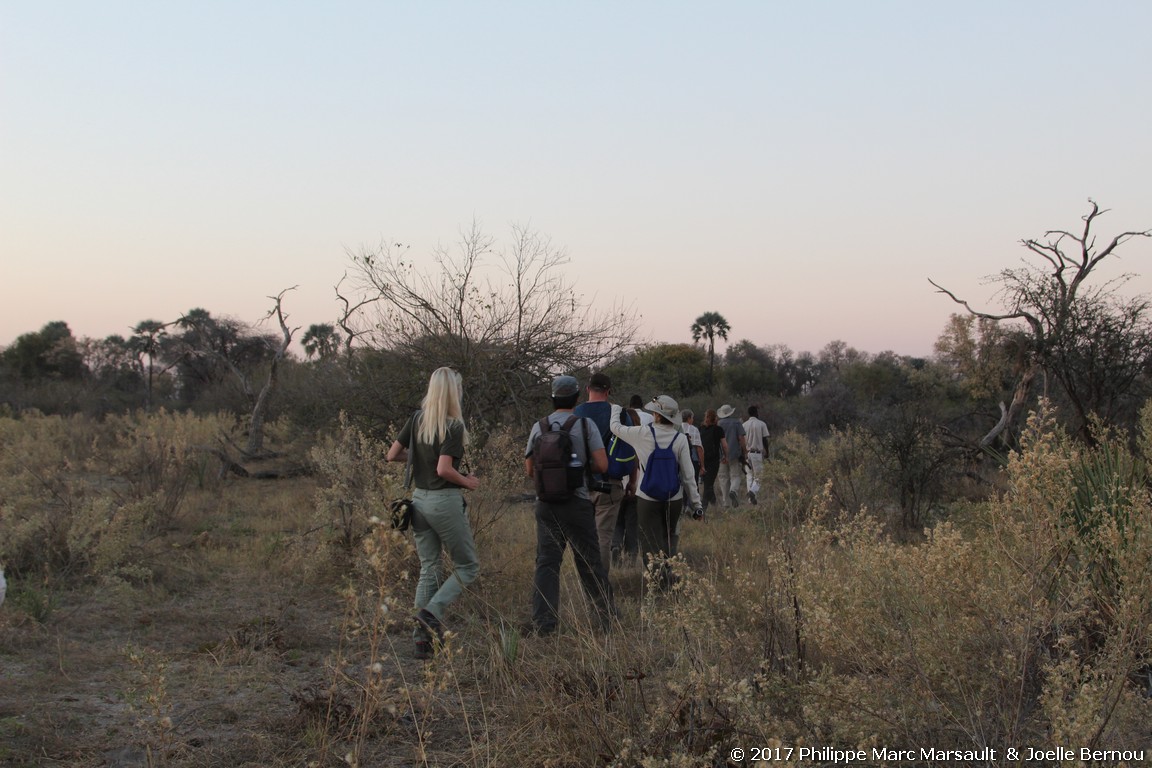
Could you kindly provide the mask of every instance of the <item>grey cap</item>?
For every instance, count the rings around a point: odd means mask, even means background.
[[[568,375],[562,375],[554,378],[551,387],[551,397],[565,397],[579,394],[580,388],[579,383],[576,378]]]

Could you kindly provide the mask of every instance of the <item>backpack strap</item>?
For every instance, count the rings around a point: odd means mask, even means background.
[[[592,477],[591,466],[591,460],[588,435],[589,424],[596,425],[589,418],[585,417],[582,420],[582,430],[585,453],[584,468],[584,475],[585,487],[587,488]]]
[[[650,431],[652,435],[655,448],[660,449],[654,428],[655,425],[649,424]],[[665,449],[670,449],[681,432],[677,431]]]

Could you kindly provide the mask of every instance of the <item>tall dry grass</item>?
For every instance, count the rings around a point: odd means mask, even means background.
[[[62,563],[94,573],[122,574],[163,538],[161,520],[198,545],[179,549],[189,568],[206,573],[240,570],[268,593],[266,602],[290,604],[303,581],[328,592],[329,625],[319,649],[295,643],[286,618],[249,616],[198,658],[253,683],[292,655],[317,654],[290,684],[269,685],[292,716],[263,737],[271,744],[261,764],[484,766],[724,766],[735,746],[934,749],[1077,746],[1129,750],[1152,744],[1152,507],[1145,479],[1152,415],[1147,410],[1135,450],[1119,435],[1090,450],[1069,440],[1042,414],[1032,419],[1021,451],[1011,457],[995,498],[957,505],[913,543],[893,539],[863,453],[855,453],[844,435],[828,445],[798,444],[772,471],[772,504],[712,514],[705,523],[685,522],[671,590],[654,590],[639,567],[613,570],[620,619],[609,634],[597,629],[570,562],[563,569],[561,633],[548,639],[526,635],[536,535],[522,467],[522,436],[512,432],[493,435],[469,460],[483,485],[468,503],[482,561],[482,575],[450,614],[447,648],[427,665],[411,660],[411,606],[416,564],[410,536],[389,529],[382,509],[400,490],[401,466],[382,462],[383,447],[348,425],[315,448],[316,486],[210,482],[178,448],[209,425],[167,415],[101,425],[81,420],[1,420],[0,556],[29,574]],[[139,740],[158,750],[155,765],[215,765],[165,720],[189,692],[140,670],[127,680],[153,708]],[[128,514],[136,503],[147,506],[138,526],[121,525],[123,542],[95,522]],[[170,658],[134,646],[132,658],[149,660],[142,670],[164,670]],[[36,542],[62,542],[67,557]],[[29,526],[37,510],[51,519]]]

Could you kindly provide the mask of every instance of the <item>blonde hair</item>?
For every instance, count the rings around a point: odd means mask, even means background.
[[[449,426],[455,422],[463,423],[461,403],[462,395],[462,380],[460,375],[450,367],[440,367],[431,374],[427,392],[422,402],[422,413],[420,417],[417,438],[420,442],[431,445],[438,440],[442,441],[446,438]]]

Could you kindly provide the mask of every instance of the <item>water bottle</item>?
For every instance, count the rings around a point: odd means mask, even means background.
[[[574,489],[584,486],[584,468],[577,453],[573,451],[568,464],[567,471],[568,487]]]

